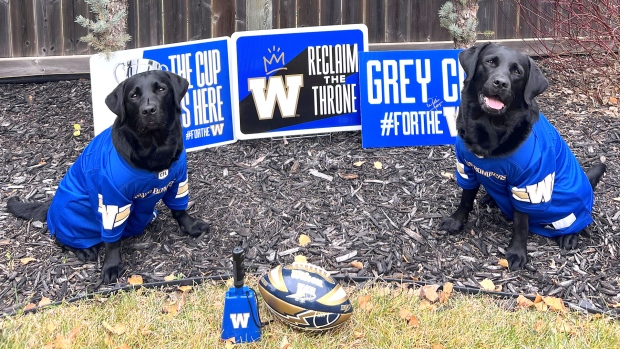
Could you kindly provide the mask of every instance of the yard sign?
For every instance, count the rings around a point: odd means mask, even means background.
[[[455,124],[460,98],[460,93],[465,74],[458,61],[459,50],[360,52],[360,73],[362,120],[362,144],[363,148],[453,144],[457,133]]]
[[[235,136],[239,139],[246,139],[352,130],[360,130],[360,97],[358,64],[360,51],[366,51],[368,46],[366,25],[341,25],[320,27],[238,32],[232,35],[234,60],[235,64],[233,102],[236,106],[235,121]]]
[[[186,151],[195,151],[208,147],[230,143],[235,141],[233,127],[233,105],[231,101],[229,50],[229,38],[211,39],[114,52],[108,62],[103,54],[92,55],[90,62],[95,135],[112,125],[116,116],[105,106],[105,98],[121,81],[134,74],[153,69],[169,70],[186,78],[190,83],[188,91],[181,103],[183,132]]]

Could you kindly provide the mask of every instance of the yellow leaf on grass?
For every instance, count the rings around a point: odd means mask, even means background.
[[[120,323],[113,325],[113,326],[106,322],[107,321],[102,321],[102,325],[110,332],[117,335],[121,335],[126,332],[126,327],[124,324]]]
[[[304,247],[311,243],[311,240],[309,236],[304,234],[301,234],[299,237],[299,245],[303,247]]]
[[[508,268],[509,265],[507,259],[499,259],[498,264],[499,265],[503,267]]]
[[[440,344],[432,344],[431,347],[431,349],[444,349],[444,346]]]
[[[363,295],[358,298],[358,307],[363,310],[369,311],[372,310],[373,306],[371,302],[370,301],[370,295]]]
[[[407,309],[403,308],[401,308],[399,312],[399,315],[401,319],[408,321],[413,315],[413,313]]]
[[[452,293],[453,291],[454,286],[453,283],[449,282],[444,283],[444,284],[442,289],[444,293],[448,294],[448,295]]]
[[[366,162],[364,161],[357,161],[359,162],[355,162],[354,165],[355,166],[359,167],[360,166],[364,164]]]
[[[36,261],[36,259],[31,257],[26,257],[28,258],[24,258],[20,259],[20,263],[21,261],[22,265],[25,265],[29,263],[29,262]]]
[[[226,349],[232,349],[235,345],[236,342],[234,337],[224,340],[225,346]]]
[[[351,266],[358,269],[363,269],[364,266],[363,263],[356,260],[356,261],[351,262]]]
[[[429,301],[433,303],[437,301],[439,298],[439,294],[438,296],[437,290],[439,287],[439,285],[426,285],[421,287],[420,292],[420,297],[421,299],[425,298]]]
[[[172,281],[176,279],[176,276],[173,274],[171,274],[169,275],[165,277],[164,276],[164,281],[168,281],[166,282]]]
[[[281,341],[279,345],[279,348],[282,349],[287,349],[291,348],[291,344],[289,342],[287,337],[285,336],[284,336]]]
[[[543,302],[543,299],[541,295],[537,294],[536,295],[534,301],[535,305],[536,303],[540,303]]]
[[[408,325],[416,328],[420,326],[420,322],[418,318],[414,315],[412,315],[408,321]]]
[[[301,255],[296,255],[294,259],[294,262],[299,263],[307,263],[307,258],[305,256]]]
[[[427,300],[423,300],[420,302],[419,309],[422,310],[429,310],[433,311],[437,309],[437,305],[435,304],[433,304]]]
[[[354,331],[354,338],[356,339],[360,339],[365,337],[365,333],[360,331]]]
[[[176,315],[181,309],[184,303],[184,298],[180,298],[182,299],[170,301],[165,304],[162,310],[165,314],[166,313],[173,315]]]
[[[42,297],[38,304],[39,307],[43,307],[47,305],[51,304],[51,300],[50,299],[46,297]]]
[[[517,305],[520,307],[524,308],[528,308],[534,305],[534,302],[522,295],[519,295],[517,299]]]
[[[116,347],[115,349],[132,349],[126,344],[121,344],[121,345]]]
[[[495,290],[495,286],[493,282],[489,279],[485,279],[479,282],[480,286],[481,284],[482,289],[489,291],[493,291]]]
[[[373,165],[375,169],[382,169],[383,167],[382,163],[377,161],[373,163]]]
[[[83,325],[79,325],[72,330],[65,336],[57,335],[55,341],[46,344],[45,349],[63,349],[72,347],[72,342],[77,335],[83,327]]]
[[[576,334],[578,333],[576,331],[569,323],[562,319],[558,319],[555,326],[554,325],[554,329],[561,333]]]
[[[539,320],[534,323],[533,328],[536,332],[540,333],[544,331],[546,326],[544,321],[540,320]]]
[[[539,303],[534,303],[535,308],[539,311],[547,311],[548,307],[545,302],[537,302]]]
[[[143,283],[143,279],[141,275],[132,275],[132,276],[127,279],[129,280],[127,280],[130,285],[142,285]]]
[[[551,297],[541,297],[543,298],[543,302],[548,305],[551,310],[558,311],[563,313],[567,313],[568,312],[566,308],[562,299],[561,298]]]
[[[186,285],[184,286],[180,286],[178,287],[179,291],[181,291],[183,293],[187,293],[191,291],[192,290],[192,286]]]

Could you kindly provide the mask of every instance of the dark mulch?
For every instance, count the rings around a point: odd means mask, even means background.
[[[437,230],[442,217],[454,211],[460,191],[453,180],[455,161],[452,146],[362,150],[360,132],[348,132],[307,138],[245,141],[189,154],[192,213],[211,223],[211,233],[195,239],[182,234],[163,206],[158,219],[142,236],[125,241],[124,250],[127,271],[120,283],[126,283],[128,275],[141,274],[146,282],[160,281],[170,274],[195,277],[229,272],[231,248],[240,244],[247,249],[246,264],[252,271],[261,273],[280,263],[290,263],[296,254],[305,254],[310,261],[338,274],[415,278],[428,283],[452,282],[457,285],[477,288],[481,280],[488,278],[508,292],[557,296],[575,304],[619,314],[611,305],[620,303],[618,255],[620,251],[620,163],[619,159],[620,129],[618,111],[609,105],[593,106],[592,98],[568,87],[569,74],[553,74],[547,69],[546,74],[551,77],[551,89],[538,99],[545,113],[566,139],[585,168],[605,155],[609,170],[598,187],[591,236],[583,238],[576,251],[562,251],[550,240],[532,235],[528,248],[530,260],[527,270],[510,272],[497,264],[509,241],[511,225],[497,210],[477,205],[463,234],[452,237]],[[16,219],[5,212],[6,198],[16,195],[39,201],[50,198],[64,173],[93,135],[90,80],[0,86],[0,208],[0,311],[48,298],[56,301],[109,287],[96,288],[101,262],[86,265],[55,245],[40,224]],[[603,97],[619,93],[600,79],[591,79]],[[299,234],[309,234],[313,242],[305,248],[298,245]],[[82,125],[82,135],[73,137],[75,123]],[[364,263],[361,270],[351,267],[354,260]],[[25,258],[36,259],[26,264],[20,261]],[[381,170],[374,167],[375,161],[382,164]]]

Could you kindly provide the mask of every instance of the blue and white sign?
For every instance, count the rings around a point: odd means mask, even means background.
[[[90,62],[95,135],[112,125],[116,116],[105,106],[105,98],[120,82],[132,75],[149,70],[158,69],[171,71],[186,78],[190,83],[187,93],[181,103],[182,114],[181,119],[183,127],[185,147],[187,151],[194,151],[213,146],[226,144],[234,142],[233,109],[231,87],[229,44],[229,37],[218,38],[114,52],[108,61],[103,54],[92,55]]]
[[[235,123],[235,136],[239,139],[246,139],[309,134],[338,131],[359,130],[361,126],[360,111],[359,54],[368,48],[367,28],[364,24],[240,32],[232,34],[236,66],[233,102],[236,106]]]
[[[362,144],[363,148],[454,144],[457,132],[455,123],[460,101],[460,93],[465,75],[458,61],[459,50],[360,52],[360,71],[362,122]]]

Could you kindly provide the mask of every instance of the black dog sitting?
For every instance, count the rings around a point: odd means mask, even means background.
[[[48,228],[59,244],[74,252],[81,260],[95,260],[101,243],[105,244],[105,257],[102,269],[102,282],[107,284],[116,280],[123,272],[120,244],[121,238],[140,234],[151,220],[155,206],[160,199],[167,205],[182,231],[192,236],[199,236],[210,228],[204,221],[191,217],[186,211],[189,198],[186,161],[180,118],[180,102],[188,88],[189,82],[178,75],[164,71],[150,71],[135,75],[122,82],[106,98],[106,104],[117,116],[113,125],[95,137],[84,150],[62,180],[54,197],[50,202],[42,203],[23,202],[17,197],[10,198],[7,203],[7,210],[18,217],[42,221],[47,220]]]
[[[529,232],[556,239],[561,248],[572,249],[577,246],[579,233],[592,222],[591,213],[594,200],[593,189],[604,174],[606,167],[604,163],[593,166],[586,174],[558,132],[539,111],[535,98],[547,89],[548,82],[532,59],[509,48],[489,43],[481,46],[475,46],[458,54],[460,63],[466,73],[457,120],[458,135],[455,148],[457,160],[456,181],[463,190],[459,206],[453,214],[442,221],[440,228],[454,234],[462,230],[471,210],[480,185],[484,187],[503,213],[513,220],[513,234],[505,255],[511,270],[522,269],[527,262],[527,238]]]

